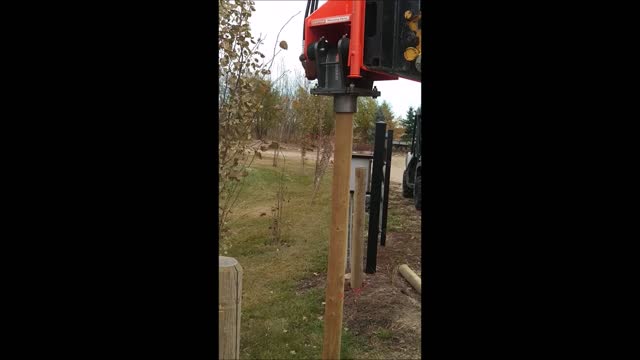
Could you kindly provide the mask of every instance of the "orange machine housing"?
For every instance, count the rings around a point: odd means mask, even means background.
[[[354,79],[366,78],[373,81],[386,80],[397,80],[398,76],[371,70],[363,65],[364,42],[365,12],[366,0],[329,0],[305,19],[304,30],[304,58],[309,59],[308,49],[311,44],[323,37],[330,43],[337,43],[342,36],[346,35],[350,38],[348,60],[349,72],[347,78]],[[305,69],[308,80],[314,80],[316,76],[315,72],[306,66],[313,67],[311,63],[306,64]]]

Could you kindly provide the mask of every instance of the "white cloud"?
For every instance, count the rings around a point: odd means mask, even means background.
[[[302,42],[303,20],[307,0],[287,1],[255,0],[255,6],[256,10],[250,18],[250,23],[252,35],[257,38],[261,33],[264,38],[266,34],[265,44],[261,46],[260,51],[264,53],[267,59],[272,59],[276,36],[284,24],[293,16],[298,13],[284,28],[280,34],[278,41],[285,40],[288,44],[288,50],[281,50],[275,60],[272,69],[272,78],[276,79],[281,73],[279,68],[283,67],[292,74],[303,74],[303,70],[298,57],[302,52]],[[385,81],[378,81],[374,84],[382,94],[377,101],[386,100],[391,106],[396,117],[403,117],[410,106],[417,107],[421,102],[421,88],[420,83],[403,79]],[[327,1],[320,1],[318,7],[319,8]],[[275,45],[277,54],[279,47]]]

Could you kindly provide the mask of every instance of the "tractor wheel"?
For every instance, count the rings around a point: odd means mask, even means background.
[[[403,197],[408,198],[412,197],[413,193],[411,189],[408,187],[407,180],[407,174],[406,169],[403,173],[402,189],[402,193]]]
[[[415,180],[414,187],[414,200],[415,206],[417,210],[421,210],[421,203],[422,199],[421,188],[421,175],[418,173]]]

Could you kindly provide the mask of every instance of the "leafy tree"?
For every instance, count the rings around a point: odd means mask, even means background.
[[[219,86],[220,91],[218,112],[219,128],[218,154],[219,158],[219,244],[224,252],[226,246],[225,241],[228,220],[242,187],[243,180],[248,174],[247,169],[256,153],[249,145],[247,141],[251,139],[251,131],[256,113],[261,109],[258,86],[261,78],[268,74],[260,61],[265,56],[256,50],[259,42],[253,41],[248,20],[255,9],[253,0],[236,0],[232,2],[219,0],[218,56]]]
[[[283,111],[285,110],[283,106],[285,102],[279,91],[274,87],[272,81],[268,79],[256,79],[257,85],[257,96],[261,99],[260,104],[263,106],[256,111],[255,122],[255,136],[260,140],[264,140],[267,135],[268,130],[278,127],[279,120],[283,117]]]
[[[293,108],[295,112],[298,124],[298,128],[302,137],[308,135],[314,139],[319,135],[332,133],[334,119],[333,112],[333,103],[331,97],[311,95],[306,88],[299,87],[296,92],[293,104]]]
[[[397,126],[394,130],[394,131],[393,135],[394,141],[402,140],[404,136],[405,132],[405,129],[401,126]],[[398,122],[399,123],[402,119],[399,119]]]
[[[301,148],[301,155],[303,160],[306,153],[307,148],[315,144],[317,153],[317,158],[319,158],[319,153],[322,146],[322,137],[330,134],[333,128],[334,121],[332,99],[326,96],[321,96],[311,95],[307,89],[303,87],[298,87],[293,104],[293,109],[296,119]]]
[[[375,100],[370,97],[358,97],[358,110],[354,115],[354,139],[360,143],[372,143],[374,138],[377,104]]]

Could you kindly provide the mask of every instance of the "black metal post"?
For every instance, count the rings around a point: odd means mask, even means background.
[[[393,130],[387,130],[386,155],[385,171],[384,182],[384,189],[382,211],[382,219],[381,230],[380,245],[385,247],[386,243],[387,215],[388,205],[389,200],[388,200],[390,188],[390,177],[392,156],[393,136]]]
[[[366,265],[365,269],[365,273],[372,274],[376,272],[377,252],[377,243],[379,232],[381,194],[381,186],[383,175],[382,169],[384,158],[385,135],[386,123],[382,122],[382,115],[378,112],[375,133],[374,153],[372,171],[372,179],[370,203],[369,222]]]

